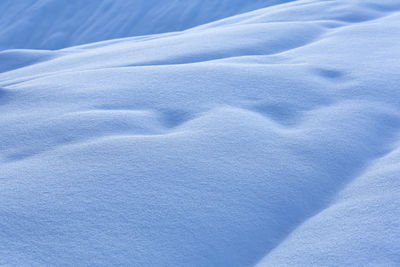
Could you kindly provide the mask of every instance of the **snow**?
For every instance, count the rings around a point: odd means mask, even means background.
[[[22,0],[1,0],[0,5],[0,11],[2,15],[0,19],[0,49],[15,48],[58,49],[74,45],[116,38],[184,30],[199,25],[237,14],[294,0],[252,0],[248,1],[236,0],[171,0],[167,1],[157,0]],[[24,19],[15,19],[20,17]]]
[[[39,1],[33,5],[30,1],[5,1],[0,4],[0,12],[18,19],[1,18],[0,22],[12,37],[1,37],[0,42],[6,50],[0,52],[0,264],[16,266],[46,266],[51,265],[100,266],[400,266],[400,164],[400,72],[400,2],[393,0],[336,1],[300,0],[278,5],[272,1],[158,1],[159,5],[124,1],[103,1],[90,18],[84,13],[95,8],[95,1]],[[46,41],[58,31],[58,26],[67,33],[55,47]],[[52,22],[55,26],[33,30],[23,27],[29,20],[29,26]],[[71,15],[52,17],[47,15],[51,7]],[[147,8],[160,15],[160,21],[147,16]],[[132,23],[140,14],[147,23]],[[186,9],[188,16],[176,17]],[[129,15],[134,6],[141,8]],[[99,7],[112,3],[107,9]]]

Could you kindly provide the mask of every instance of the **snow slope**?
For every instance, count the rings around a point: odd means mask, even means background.
[[[0,52],[0,184],[0,264],[16,266],[46,266],[50,265],[101,266],[400,266],[400,89],[399,63],[400,59],[400,2],[392,0],[339,0],[335,1],[302,0],[256,10],[184,31],[112,40],[57,50],[7,50]]]
[[[152,0],[13,0],[1,0],[0,8],[0,49],[20,48],[41,49],[57,49],[75,45],[115,38],[183,30],[189,28],[212,21],[248,11],[286,2],[292,0],[252,0],[248,1],[238,0],[172,0],[166,1]]]

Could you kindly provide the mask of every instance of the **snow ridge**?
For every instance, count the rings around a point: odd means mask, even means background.
[[[88,0],[84,1],[78,0],[1,0],[0,5],[0,37],[0,49],[16,48],[37,49],[58,49],[70,46],[105,40],[132,36],[179,31],[244,12],[291,1],[292,0],[253,0],[249,1],[235,0],[171,0],[167,1],[153,0],[98,0],[94,1]]]
[[[17,265],[56,265],[215,266],[395,266],[400,264],[399,191],[400,96],[398,71],[400,34],[400,4],[396,1],[334,1],[302,0],[264,8],[195,27],[184,31],[110,40],[57,50],[7,50],[0,52],[0,170],[0,224],[0,264]]]

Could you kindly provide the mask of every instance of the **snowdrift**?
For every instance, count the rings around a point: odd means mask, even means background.
[[[237,14],[294,0],[179,0],[48,0],[1,0],[0,5],[0,49],[20,48],[31,49],[58,49],[70,46],[116,38],[184,30],[199,25]]]
[[[4,50],[0,55],[0,264],[22,266],[68,265],[181,266],[398,266],[400,262],[400,89],[399,63],[400,59],[400,2],[392,0],[342,1],[303,0],[260,9],[179,32],[125,38],[54,50]]]

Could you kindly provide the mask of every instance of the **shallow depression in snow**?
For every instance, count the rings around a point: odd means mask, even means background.
[[[400,53],[400,4],[396,1],[340,1],[298,0],[280,4],[276,1],[109,1],[6,1],[0,4],[1,37],[0,68],[0,264],[20,266],[32,265],[211,266],[395,266],[400,264],[399,179],[400,93],[398,89]],[[42,27],[50,22],[54,27]]]

